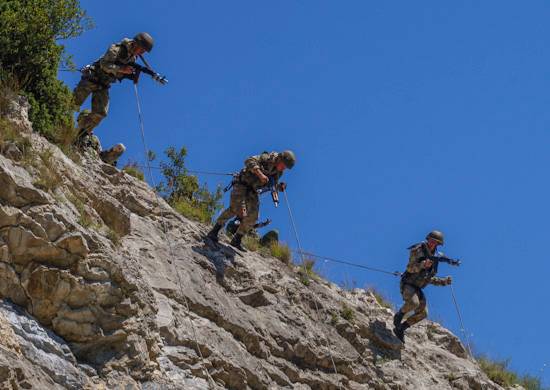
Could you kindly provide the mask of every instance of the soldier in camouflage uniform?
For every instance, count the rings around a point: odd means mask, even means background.
[[[147,33],[143,32],[138,34],[132,39],[125,38],[120,42],[112,45],[100,59],[82,69],[82,78],[72,93],[75,107],[77,111],[91,93],[92,97],[92,112],[86,110],[80,113],[77,120],[78,128],[77,145],[81,145],[99,124],[103,118],[107,116],[109,104],[109,89],[112,83],[134,73],[134,68],[128,64],[136,61],[137,57],[151,51],[154,43],[152,37]]]
[[[243,236],[249,232],[256,222],[259,214],[259,198],[258,191],[265,187],[269,183],[270,179],[274,181],[275,188],[281,191],[285,190],[287,184],[278,181],[286,168],[291,169],[295,163],[295,154],[288,150],[280,153],[276,152],[265,152],[260,155],[249,157],[245,162],[245,167],[234,180],[231,195],[229,208],[223,211],[212,230],[208,233],[207,237],[216,243],[218,240],[218,233],[228,220],[236,216],[240,217],[241,221],[237,230],[231,241],[231,245],[239,249],[243,250],[241,243]]]
[[[404,303],[400,310],[394,315],[394,332],[399,339],[404,343],[404,333],[406,329],[426,318],[428,314],[426,299],[422,289],[429,284],[444,286],[451,284],[452,280],[450,276],[443,278],[436,277],[438,266],[438,262],[431,259],[437,255],[437,247],[444,244],[444,238],[442,233],[438,231],[432,231],[427,235],[426,239],[427,240],[409,247],[410,252],[410,256],[406,271],[401,278],[400,288]],[[401,320],[410,312],[414,312],[402,324]]]
[[[126,149],[124,145],[120,143],[106,150],[102,150],[99,154],[99,155],[103,162],[104,162],[111,165],[116,167],[118,160],[122,154],[123,154]]]

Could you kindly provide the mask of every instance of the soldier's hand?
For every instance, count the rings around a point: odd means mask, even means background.
[[[134,68],[132,66],[126,65],[127,66],[123,66],[120,68],[120,72],[124,74],[130,74],[134,73]]]
[[[447,285],[453,284],[452,283],[452,277],[450,276],[449,275],[446,279],[446,281]]]
[[[287,184],[283,182],[282,182],[278,184],[278,190],[284,192],[286,190]]]
[[[260,180],[262,185],[264,185],[268,183],[269,182],[269,178],[265,175],[263,173],[259,168],[257,168],[253,171]]]

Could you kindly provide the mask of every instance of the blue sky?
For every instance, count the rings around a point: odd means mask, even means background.
[[[452,275],[465,323],[477,351],[499,359],[512,358],[511,368],[543,377],[545,384],[550,386],[550,363],[548,325],[550,259],[548,255],[550,186],[547,178],[550,112],[549,52],[546,45],[550,31],[550,4],[542,1],[380,2],[283,1],[279,2],[141,1],[104,3],[81,1],[97,26],[76,40],[65,42],[79,67],[95,60],[114,42],[143,30],[152,33],[157,43],[148,61],[171,81],[163,87],[142,75],[140,86],[148,144],[159,156],[168,145],[188,147],[190,169],[233,172],[241,168],[245,157],[266,150],[294,149],[299,159],[296,167],[285,176],[303,246],[309,251],[393,271],[405,268],[408,247],[436,227],[446,233],[445,254],[463,259],[462,268],[440,267],[440,275]],[[128,147],[126,159],[143,161],[132,84],[126,82],[112,86],[110,115],[96,131],[105,147],[120,141]],[[373,284],[397,305],[401,304],[397,277],[319,262],[322,272],[335,282],[350,281],[361,287]],[[430,316],[459,334],[460,328],[448,288],[427,287]],[[261,215],[272,219],[286,241],[295,246],[285,207],[274,209],[266,196]],[[226,183],[224,178],[205,176],[200,179],[212,186]],[[73,88],[79,74],[61,73],[61,77]]]

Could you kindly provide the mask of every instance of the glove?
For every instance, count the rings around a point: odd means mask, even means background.
[[[282,182],[278,184],[278,191],[284,192],[286,190],[287,186],[288,185],[284,182]]]
[[[446,285],[448,285],[452,284],[452,277],[450,276],[449,275],[446,279]]]
[[[461,262],[460,260],[456,259],[457,260],[452,260],[450,263],[451,265],[456,266],[460,266]]]

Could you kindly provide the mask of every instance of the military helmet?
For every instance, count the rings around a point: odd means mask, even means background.
[[[443,245],[444,243],[444,236],[442,232],[437,230],[433,230],[435,231],[431,231],[426,237],[426,239],[432,239],[436,241],[440,244]]]
[[[281,153],[282,162],[283,161],[285,165],[288,169],[292,169],[295,164],[296,160],[295,153],[290,150],[286,150]]]
[[[148,52],[150,52],[152,49],[154,45],[154,41],[150,34],[146,32],[141,32],[136,35],[133,39],[138,45]]]

